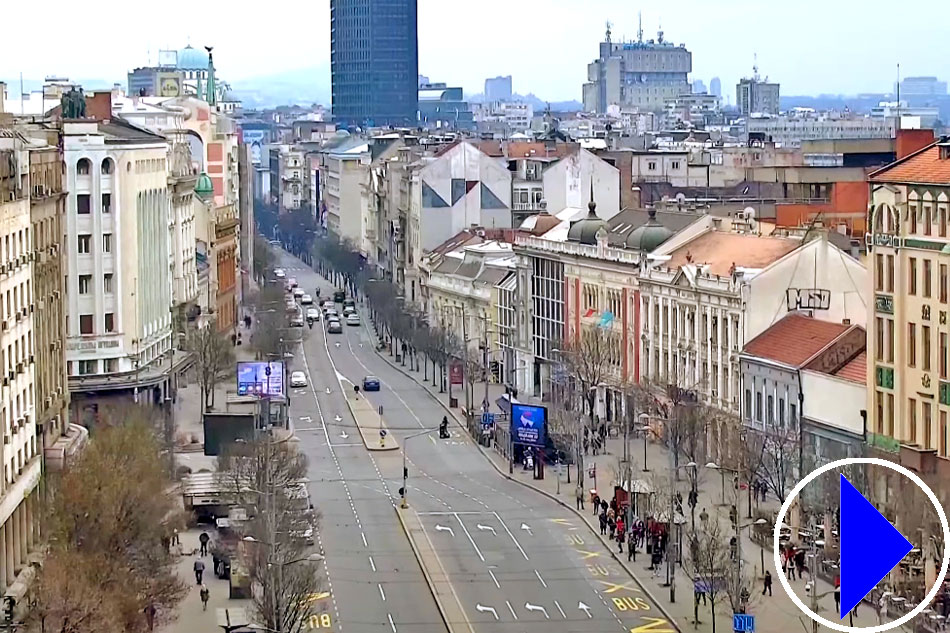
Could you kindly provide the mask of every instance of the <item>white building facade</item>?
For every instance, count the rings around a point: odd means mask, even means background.
[[[567,207],[584,208],[590,200],[591,192],[595,192],[598,216],[604,219],[610,219],[620,211],[620,173],[618,169],[589,151],[581,148],[544,169],[542,176],[543,190],[548,209],[553,213],[557,213]]]

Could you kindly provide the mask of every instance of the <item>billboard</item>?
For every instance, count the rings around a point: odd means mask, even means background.
[[[450,384],[455,385],[459,385],[463,384],[463,370],[462,363],[457,361],[451,361],[449,367]]]
[[[511,437],[514,444],[528,445],[541,448],[545,448],[546,438],[547,412],[546,407],[512,402],[511,407]]]
[[[237,387],[239,395],[256,395],[264,397],[279,396],[285,395],[283,381],[284,376],[283,363],[279,361],[268,362],[256,361],[237,362]]]
[[[204,434],[204,454],[210,456],[218,456],[229,445],[240,439],[251,442],[255,436],[255,415],[250,413],[206,413],[202,415]]]

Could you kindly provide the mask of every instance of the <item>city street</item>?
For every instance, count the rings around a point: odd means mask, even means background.
[[[379,376],[382,390],[367,395],[383,411],[383,419],[407,453],[409,510],[415,513],[450,582],[466,619],[476,631],[543,631],[558,623],[558,631],[676,631],[654,599],[611,558],[587,525],[557,503],[499,475],[474,444],[454,430],[452,439],[440,440],[434,432],[446,411],[418,384],[375,354],[368,325],[345,327],[342,335],[325,335],[322,322],[307,332],[305,363],[313,385],[293,395],[293,418],[301,448],[310,456],[313,502],[323,515],[321,541],[327,556],[334,615],[342,625],[370,631],[381,624],[393,630],[408,624],[413,631],[445,629],[391,505],[402,484],[402,452],[370,453],[361,444],[340,392],[340,377],[358,384],[365,375]],[[332,287],[298,261],[284,254],[281,263],[306,291],[320,285],[324,297]]]

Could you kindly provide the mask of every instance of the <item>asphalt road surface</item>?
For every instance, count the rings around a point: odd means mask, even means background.
[[[370,453],[361,444],[341,397],[339,376],[358,384],[366,374],[381,378],[381,390],[366,395],[374,404],[383,406],[384,421],[406,451],[409,473],[408,498],[451,581],[468,621],[477,632],[603,632],[608,631],[672,633],[677,629],[612,559],[599,541],[579,519],[554,501],[501,476],[454,423],[450,440],[439,439],[436,429],[446,411],[417,383],[377,355],[367,315],[361,327],[345,326],[343,334],[326,335],[322,320],[310,332],[304,347],[312,386],[294,399],[292,409],[301,445],[311,458],[313,501],[323,513],[322,537],[338,619],[347,630],[445,630],[403,532],[399,529],[392,505],[402,482],[402,452]],[[332,287],[295,258],[283,254],[283,265],[308,293],[319,285],[322,298],[331,294]],[[573,490],[564,488],[565,499],[573,499]],[[429,428],[434,432],[404,439]],[[374,556],[375,574],[367,556]],[[312,401],[316,393],[320,412]]]

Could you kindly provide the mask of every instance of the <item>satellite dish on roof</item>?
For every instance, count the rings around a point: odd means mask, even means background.
[[[756,214],[756,210],[752,207],[746,207],[743,211],[743,215],[745,219],[750,220],[755,219]]]

